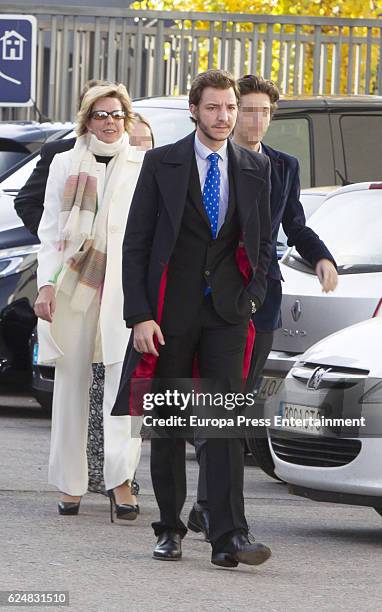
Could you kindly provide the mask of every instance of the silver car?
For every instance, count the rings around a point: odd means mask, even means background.
[[[331,294],[323,294],[314,270],[301,257],[294,247],[287,252],[281,262],[281,271],[284,278],[282,308],[282,328],[275,333],[273,347],[266,365],[266,373],[284,377],[299,356],[314,343],[330,334],[350,325],[372,317],[379,305],[382,294],[382,217],[381,213],[382,199],[382,183],[365,182],[344,187],[329,194],[322,205],[309,219],[309,225],[316,232],[329,248],[336,260],[338,267],[339,281],[337,289]]]
[[[320,341],[303,354],[289,373],[270,407],[269,414],[272,425],[268,431],[271,452],[277,476],[288,483],[290,493],[318,500],[373,507],[382,515],[382,474],[380,469],[382,458],[382,363],[381,357],[382,327],[382,307],[375,317],[344,329]]]
[[[294,248],[288,250],[281,261],[281,270],[284,280],[282,306],[282,328],[275,333],[273,347],[265,367],[265,376],[259,395],[260,401],[265,401],[278,391],[283,380],[297,360],[301,360],[301,354],[318,341],[348,326],[373,317],[382,306],[382,217],[381,213],[382,199],[382,183],[365,182],[340,188],[327,196],[323,204],[309,219],[309,224],[330,249],[337,262],[339,278],[337,289],[332,294],[323,294],[315,272]],[[255,455],[259,466],[270,476],[275,476],[274,463],[269,447],[266,432],[255,429],[252,434],[247,435],[248,446]]]

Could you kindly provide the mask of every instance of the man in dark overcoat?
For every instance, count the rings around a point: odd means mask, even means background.
[[[230,74],[219,70],[210,70],[197,76],[192,84],[189,96],[190,111],[196,125],[196,131],[178,142],[147,152],[130,209],[123,249],[124,319],[133,332],[127,352],[118,395],[113,414],[137,414],[140,385],[151,379],[191,379],[196,354],[200,378],[218,380],[243,379],[248,372],[254,336],[251,316],[262,304],[266,291],[266,275],[271,256],[271,233],[269,199],[269,162],[267,158],[239,147],[227,140],[236,122],[238,99],[236,83]],[[264,562],[270,555],[269,548],[250,539],[244,512],[243,487],[243,448],[240,438],[208,438],[205,445],[208,498],[211,516],[210,535],[212,546],[212,564],[235,568],[239,562],[254,565]],[[185,456],[185,440],[178,436],[153,438],[151,442],[151,474],[161,519],[152,525],[158,540],[153,555],[155,559],[174,560],[181,558],[181,541],[187,530],[180,516],[186,495]],[[168,414],[168,405],[161,410],[162,415]]]
[[[295,246],[299,253],[315,272],[324,292],[335,290],[337,282],[336,264],[328,248],[315,232],[306,224],[304,210],[300,201],[300,180],[299,161],[293,156],[264,144],[263,140],[268,129],[279,99],[279,92],[275,83],[255,75],[246,75],[237,81],[240,94],[239,112],[234,132],[234,143],[263,155],[269,159],[271,168],[271,192],[270,199],[272,234],[272,257],[267,276],[267,292],[262,306],[251,316],[256,330],[256,338],[247,380],[248,388],[253,389],[260,381],[266,361],[272,346],[275,330],[281,327],[282,278],[277,255],[277,240],[281,224],[290,246]],[[189,514],[188,527],[203,534],[208,540],[209,516],[206,489],[205,463],[202,454],[203,440],[196,440],[196,451],[200,466],[197,500]],[[252,444],[263,456],[266,452],[272,462],[266,435],[258,432]]]
[[[272,230],[272,257],[267,276],[267,293],[263,306],[254,314],[253,319],[256,329],[256,341],[252,361],[250,377],[254,381],[260,377],[272,346],[274,331],[281,326],[281,282],[282,278],[277,255],[277,240],[281,224],[287,238],[288,246],[295,246],[299,253],[315,272],[324,292],[333,291],[337,284],[336,263],[328,248],[315,232],[306,223],[304,210],[300,201],[300,166],[297,158],[263,143],[279,99],[279,90],[274,82],[255,75],[246,75],[238,80],[240,95],[240,106],[233,140],[239,145],[269,157],[271,168],[271,194],[270,199]]]

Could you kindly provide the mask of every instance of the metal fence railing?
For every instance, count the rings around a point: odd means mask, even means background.
[[[43,7],[30,0],[26,9],[17,9],[17,13],[32,14],[38,18],[38,38],[36,106],[47,117],[61,121],[73,119],[80,90],[89,78],[102,78],[124,82],[133,97],[186,93],[192,78],[199,71],[212,67],[227,68],[236,76],[250,72],[259,73],[278,82],[283,94],[313,94],[382,93],[382,20],[371,20],[220,13],[189,13],[108,8],[108,17],[104,17],[105,9],[57,6]],[[0,109],[0,119],[15,118],[37,118],[36,109]],[[15,5],[3,3],[0,7],[1,13],[16,13]]]

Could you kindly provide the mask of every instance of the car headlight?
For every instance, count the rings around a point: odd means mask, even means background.
[[[382,380],[372,387],[364,394],[362,396],[359,401],[360,403],[369,404],[382,404]]]
[[[39,243],[32,245],[27,245],[0,250],[0,278],[21,272],[31,266],[36,260],[36,254],[40,247]]]

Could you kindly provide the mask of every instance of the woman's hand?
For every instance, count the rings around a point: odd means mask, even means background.
[[[36,316],[40,318],[49,322],[52,322],[54,313],[56,308],[55,288],[51,285],[47,285],[40,288],[35,304],[34,309]]]

